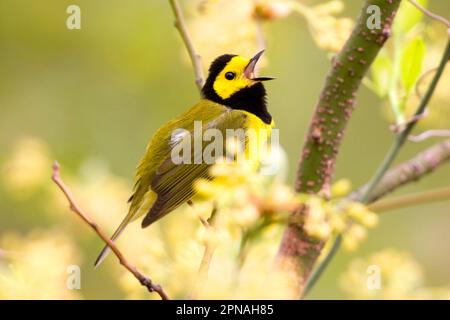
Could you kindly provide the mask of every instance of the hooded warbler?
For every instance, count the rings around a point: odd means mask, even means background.
[[[268,139],[274,123],[266,105],[266,92],[262,82],[273,78],[255,76],[255,67],[264,50],[250,59],[237,55],[226,54],[218,57],[212,62],[207,79],[202,89],[202,99],[194,106],[179,116],[160,127],[151,139],[144,155],[137,168],[134,191],[129,200],[130,205],[128,213],[112,236],[112,241],[116,240],[129,223],[144,215],[141,227],[145,228],[181,205],[191,200],[195,195],[194,181],[199,178],[213,179],[209,176],[209,169],[212,164],[204,161],[179,163],[173,160],[173,150],[178,146],[183,135],[175,134],[175,132],[193,132],[196,121],[202,121],[202,132],[209,128],[216,129],[223,133],[230,129],[242,129],[246,131],[253,130],[265,133]],[[96,261],[95,266],[100,265],[109,251],[109,247],[105,246]],[[199,151],[191,151],[189,159],[195,158],[205,147],[204,142]],[[249,150],[247,138],[245,142],[245,152]],[[176,131],[181,129],[185,131]]]

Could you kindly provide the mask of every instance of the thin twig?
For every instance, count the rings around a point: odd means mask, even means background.
[[[372,211],[379,213],[385,211],[392,210],[409,206],[428,203],[433,202],[441,201],[450,200],[450,187],[443,188],[421,192],[413,193],[395,197],[379,201],[367,206]]]
[[[202,65],[201,61],[201,57],[196,51],[191,37],[187,28],[185,20],[180,6],[177,0],[169,0],[171,6],[175,17],[175,26],[178,30],[185,45],[191,60],[193,66],[195,77],[195,82],[198,88],[200,93],[204,84],[204,79]]]
[[[437,67],[435,67],[428,70],[421,75],[417,81],[415,87],[416,94],[419,99],[422,99],[423,97],[422,93],[420,91],[420,86],[428,75],[436,71],[437,69]]]
[[[409,0],[409,2],[421,11],[426,15],[432,19],[436,20],[442,23],[449,29],[450,29],[450,23],[447,19],[428,10],[419,4],[414,0]]]
[[[397,124],[391,125],[391,127],[390,128],[393,133],[398,134],[405,130],[410,124],[418,122],[420,120],[424,119],[428,114],[428,110],[425,109],[423,113],[414,115],[409,119],[404,122]]]
[[[441,129],[443,130],[434,129],[436,130],[429,130],[422,133],[418,135],[409,135],[408,140],[415,142],[421,142],[427,139],[434,137],[438,137],[445,138],[449,137],[450,139],[450,130]]]
[[[409,183],[418,181],[422,177],[432,172],[441,165],[450,161],[450,139],[436,144],[421,152],[411,159],[394,167],[387,172],[381,180],[377,187],[372,191],[367,203],[371,203],[388,194],[393,192],[400,187]],[[366,185],[350,194],[348,198],[355,201],[361,198],[362,195],[367,187]]]
[[[305,285],[305,290],[304,288],[303,296],[306,296],[310,291],[327,267],[339,249],[342,241],[342,235],[338,234],[335,238],[333,243],[329,251],[324,258],[313,270]]]
[[[136,267],[129,263],[114,243],[84,211],[80,207],[75,200],[72,193],[63,181],[60,175],[60,165],[55,161],[53,165],[53,170],[52,179],[59,188],[62,191],[68,202],[71,210],[75,213],[87,224],[92,228],[97,235],[101,238],[117,257],[121,265],[125,267],[141,284],[147,288],[149,292],[157,292],[162,300],[169,300],[168,296],[161,286],[153,283],[150,278],[143,275]]]
[[[365,203],[371,197],[371,193],[378,184],[395,159],[410,133],[415,126],[418,120],[408,123],[404,130],[397,136],[382,164],[373,177],[364,193],[359,200]],[[448,41],[446,48],[442,56],[440,64],[432,81],[425,95],[417,108],[414,116],[421,116],[425,111],[439,81],[443,73],[450,56],[450,41]]]
[[[197,278],[194,284],[194,287],[191,292],[189,296],[190,299],[195,299],[198,293],[201,289],[207,279],[210,265],[216,248],[216,244],[206,239],[204,253],[199,267],[198,274]],[[214,205],[210,217],[207,221],[202,221],[202,225],[203,224],[207,230],[211,231],[215,226],[216,217],[217,213],[217,209]]]

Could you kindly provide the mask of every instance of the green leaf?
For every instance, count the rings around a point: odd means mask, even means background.
[[[403,50],[400,63],[401,71],[401,78],[402,84],[408,94],[415,84],[419,77],[422,70],[422,65],[425,53],[425,44],[422,38],[418,37],[409,42]]]
[[[375,92],[379,97],[384,98],[387,94],[389,90],[391,83],[392,83],[391,78],[393,71],[392,62],[389,56],[382,50],[374,62],[371,69],[372,74],[372,78]]]
[[[394,34],[403,34],[408,32],[416,25],[421,21],[423,17],[423,13],[417,8],[408,1],[403,1],[401,4],[394,22],[393,28]],[[423,7],[427,7],[428,0],[416,0],[418,4],[422,5]]]

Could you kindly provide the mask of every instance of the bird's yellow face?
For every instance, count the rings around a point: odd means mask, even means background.
[[[249,88],[260,82],[273,79],[269,77],[255,77],[254,71],[257,63],[264,51],[260,51],[251,59],[236,55],[231,55],[227,54],[219,57],[212,63],[209,71],[209,75],[203,89],[203,93],[205,97],[217,102],[226,101],[237,94],[242,92],[244,88]]]
[[[264,51],[260,51],[251,59],[236,55],[226,54],[220,56],[213,61],[209,69],[209,74],[202,89],[202,97],[207,100],[220,104],[232,109],[243,110],[254,114],[261,118],[265,123],[270,123],[271,117],[266,108],[266,92],[262,82],[274,78],[268,77],[255,77],[255,68],[258,61]]]
[[[246,67],[249,65],[250,59],[239,56],[234,56],[226,65],[223,70],[219,73],[215,79],[213,84],[213,88],[217,95],[223,99],[227,99],[235,93],[246,87],[252,86],[256,81],[246,76],[245,71]]]

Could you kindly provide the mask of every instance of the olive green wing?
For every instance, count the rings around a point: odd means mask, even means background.
[[[212,142],[202,141],[202,148],[192,148],[190,156],[190,164],[185,162],[180,164],[174,163],[172,157],[168,156],[157,169],[156,173],[151,182],[151,188],[157,194],[157,198],[152,207],[142,222],[142,227],[146,227],[162,217],[193,197],[195,194],[194,181],[200,178],[211,179],[209,172],[211,165],[203,161],[200,163],[194,163],[194,159],[201,159],[205,146]],[[222,137],[226,137],[226,129],[237,129],[241,128],[245,129],[248,115],[241,111],[228,109],[220,116],[203,127],[203,132],[208,129],[213,128],[218,130],[222,133]],[[185,138],[184,142],[189,143],[194,146],[193,142]],[[223,147],[222,154],[225,155],[225,141],[223,141]],[[192,139],[195,135],[191,132]]]
[[[187,131],[193,131],[195,120],[200,120],[204,123],[208,123],[214,119],[219,118],[226,109],[225,106],[203,99],[191,108],[165,124],[158,129],[150,140],[147,147],[146,152],[139,164],[136,171],[135,184],[133,194],[129,200],[130,204],[130,208],[129,212],[132,217],[131,222],[149,211],[142,206],[147,200],[146,198],[151,187],[151,183],[156,174],[156,172],[163,162],[170,156],[174,143],[174,134],[177,129],[181,129]]]
[[[189,131],[193,129],[195,120],[202,120],[205,124],[221,116],[227,107],[207,100],[203,99],[201,101],[188,110],[161,126],[149,141],[146,151],[137,168],[134,188],[133,193],[129,200],[130,206],[129,211],[121,223],[112,236],[111,240],[116,240],[122,233],[128,224],[143,215],[148,213],[149,208],[151,208],[156,198],[156,194],[151,189],[151,184],[157,170],[171,152],[173,136],[172,135],[176,129],[183,129]],[[109,247],[105,246],[96,261],[95,266],[100,265],[110,251]]]

